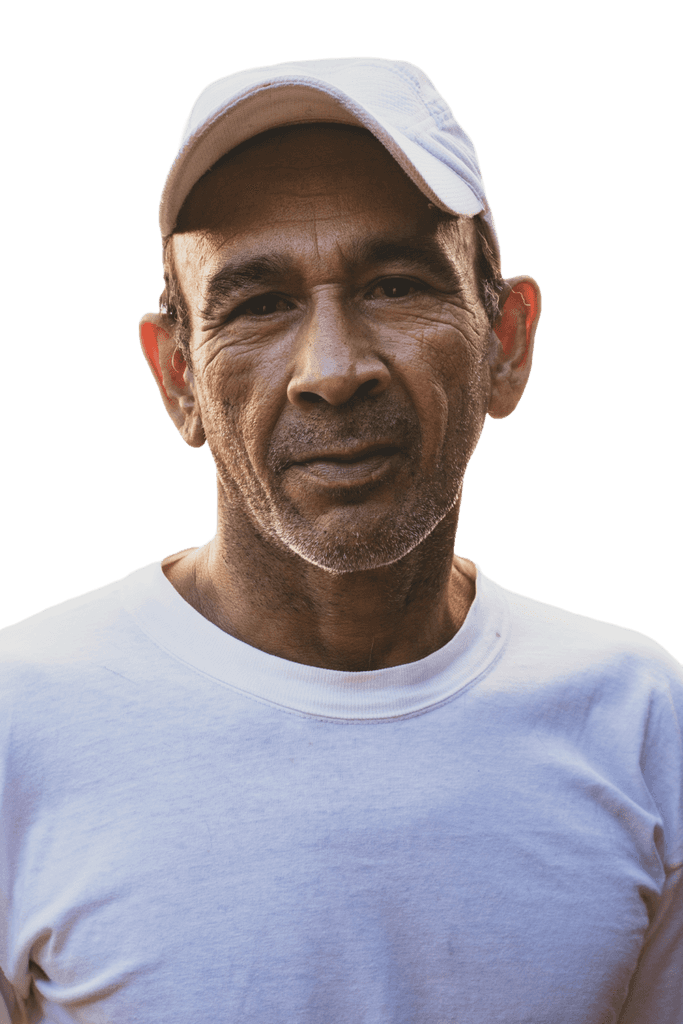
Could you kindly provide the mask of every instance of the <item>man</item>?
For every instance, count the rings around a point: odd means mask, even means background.
[[[682,1024],[682,681],[679,667],[650,640],[506,593],[453,551],[463,476],[487,413],[501,418],[514,410],[528,377],[541,297],[531,277],[501,281],[497,242],[474,151],[425,75],[407,63],[353,60],[309,62],[247,72],[213,83],[198,100],[161,202],[166,284],[161,313],[142,318],[141,342],[168,412],[188,445],[209,444],[218,470],[218,530],[213,540],[3,632],[2,988],[9,1021],[82,1022],[238,1022],[542,1024]]]

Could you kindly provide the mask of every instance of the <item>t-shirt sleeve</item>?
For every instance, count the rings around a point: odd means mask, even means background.
[[[646,933],[636,969],[630,981],[628,995],[617,1024],[683,1024],[683,669],[671,659],[667,659],[666,684],[658,689],[658,699],[653,702],[647,738],[642,754],[642,766],[647,786],[662,817],[664,831],[661,852],[666,874],[660,897]]]
[[[636,970],[631,980],[628,996],[618,1020],[618,1024],[683,1024],[683,864],[668,872],[656,914],[648,929]]]

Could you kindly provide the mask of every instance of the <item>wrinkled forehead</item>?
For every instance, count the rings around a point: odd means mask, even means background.
[[[461,265],[464,260],[471,265],[475,257],[470,219],[448,215],[434,207],[371,133],[355,126],[325,124],[287,127],[264,133],[224,156],[194,187],[180,213],[174,239],[175,264],[184,276],[189,269],[210,271],[226,251],[268,249],[287,251],[321,248],[347,250],[370,236],[396,241],[431,238],[434,243],[447,248]]]
[[[303,201],[325,190],[360,198],[382,182],[395,194],[398,202],[412,199],[427,208],[428,202],[382,145],[365,129],[350,125],[317,124],[287,126],[266,132],[244,143],[220,159],[193,187],[178,217],[176,233],[209,229],[249,208],[285,200],[290,204],[300,197]]]

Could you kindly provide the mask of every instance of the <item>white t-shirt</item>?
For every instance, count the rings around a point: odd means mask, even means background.
[[[345,673],[280,660],[228,636],[186,604],[155,563],[118,582],[0,632],[0,978],[9,1020],[67,1024],[667,1024],[683,1022],[682,744],[683,686],[680,667],[649,639],[508,593],[478,573],[476,598],[462,628],[449,643],[419,662],[376,671]]]

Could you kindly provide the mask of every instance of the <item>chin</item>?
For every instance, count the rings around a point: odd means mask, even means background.
[[[396,515],[377,517],[363,529],[358,523],[353,525],[335,522],[310,524],[301,522],[294,525],[290,523],[276,530],[279,540],[292,551],[307,562],[332,573],[341,574],[374,570],[396,563],[419,546],[445,517],[455,504],[455,498],[446,506],[425,503],[411,515]]]

